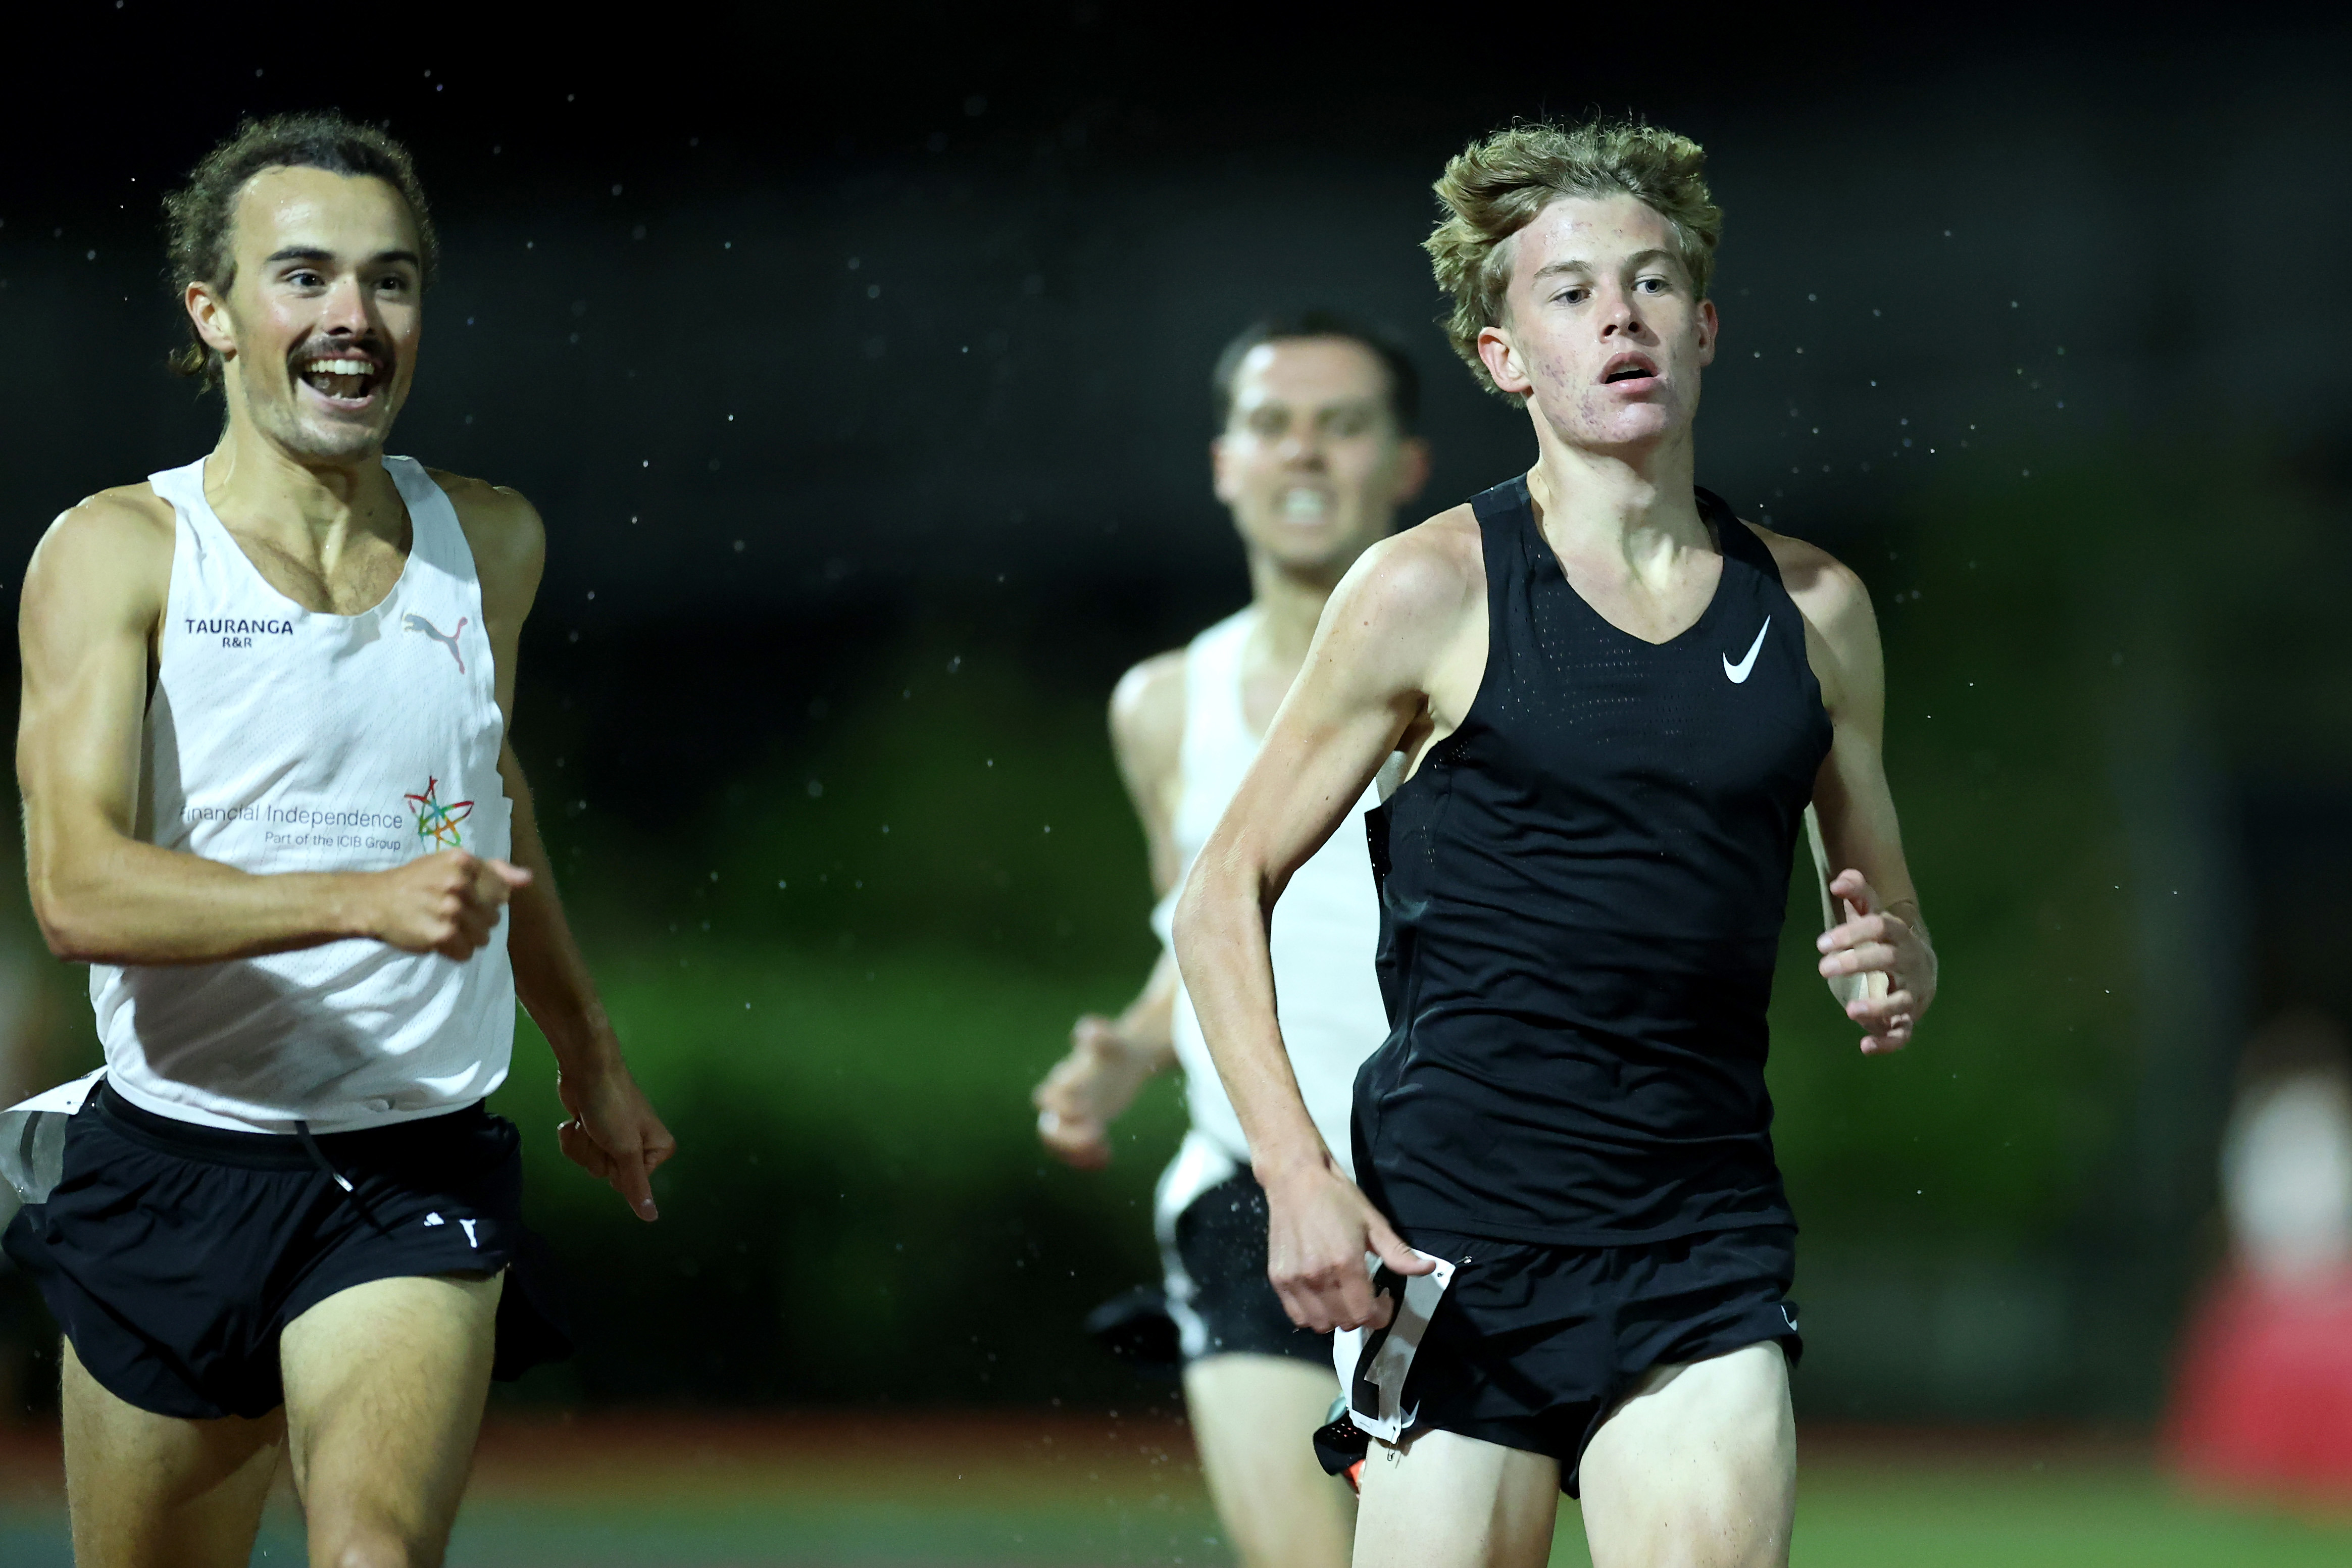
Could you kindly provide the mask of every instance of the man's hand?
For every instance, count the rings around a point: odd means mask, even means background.
[[[1866,1030],[1860,1048],[1866,1054],[1892,1052],[1908,1044],[1917,1021],[1933,1000],[1937,986],[1937,960],[1922,927],[1885,909],[1862,873],[1848,868],[1829,883],[1832,895],[1843,899],[1850,917],[1818,938],[1821,975],[1829,979],[1859,975],[1867,979],[1861,995],[1845,1006],[1846,1016]]]
[[[1328,1162],[1265,1184],[1270,1215],[1267,1275],[1292,1322],[1316,1333],[1386,1325],[1395,1304],[1387,1295],[1374,1296],[1364,1257],[1370,1251],[1402,1275],[1430,1273],[1435,1265],[1416,1256],[1357,1186]]]
[[[645,1221],[659,1218],[648,1181],[653,1171],[676,1153],[676,1143],[615,1052],[609,1066],[587,1071],[563,1071],[559,1074],[558,1095],[572,1118],[558,1128],[559,1144],[565,1155],[593,1176],[606,1181]]]
[[[1053,1155],[1078,1170],[1099,1170],[1111,1161],[1108,1125],[1129,1106],[1155,1070],[1150,1052],[1128,1041],[1112,1020],[1091,1013],[1081,1018],[1072,1030],[1072,1049],[1033,1092],[1040,1140]]]
[[[457,849],[420,858],[391,871],[373,874],[370,880],[371,904],[365,922],[368,933],[401,950],[419,954],[434,952],[462,962],[485,944],[514,892],[531,883],[532,873],[504,861],[486,860]]]

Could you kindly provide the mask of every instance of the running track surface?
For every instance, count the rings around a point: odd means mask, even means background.
[[[831,1414],[739,1419],[668,1415],[492,1424],[449,1557],[449,1568],[1090,1568],[1228,1563],[1181,1426],[1163,1420],[1040,1415],[907,1416]],[[2048,1433],[1970,1435],[1808,1430],[1794,1562],[1800,1568],[1976,1568],[1993,1563],[2011,1568],[2298,1568],[2352,1562],[2352,1502],[2287,1507],[2185,1498],[2156,1475],[2144,1446]],[[67,1568],[60,1474],[55,1428],[0,1429],[0,1563],[11,1568]],[[275,1568],[304,1562],[291,1500],[280,1499],[253,1561]],[[1566,1506],[1555,1564],[1586,1563],[1575,1511]]]

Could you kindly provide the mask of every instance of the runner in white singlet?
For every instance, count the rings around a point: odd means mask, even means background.
[[[173,272],[194,339],[174,363],[224,395],[226,428],[207,457],[88,498],[53,523],[26,570],[20,619],[25,675],[18,749],[32,905],[53,953],[88,965],[107,1068],[0,1115],[0,1171],[25,1198],[5,1242],[62,1326],[65,1458],[76,1561],[115,1568],[228,1568],[247,1562],[272,1479],[289,1458],[315,1563],[438,1563],[461,1496],[489,1383],[569,1348],[522,1221],[517,1132],[480,1104],[507,1074],[519,998],[552,1044],[561,1071],[562,1147],[652,1220],[651,1173],[675,1145],[631,1078],[565,920],[509,734],[520,630],[543,569],[545,530],[522,497],[383,451],[412,380],[436,240],[407,152],[380,131],[319,114],[246,124],[169,201]]]
[[[1362,551],[1388,533],[1427,475],[1426,450],[1412,433],[1417,388],[1410,362],[1381,339],[1339,318],[1314,314],[1259,323],[1226,348],[1214,376],[1223,425],[1212,449],[1216,489],[1248,551],[1254,602],[1177,650],[1140,664],[1119,683],[1110,715],[1117,758],[1146,831],[1158,903],[1152,923],[1165,945],[1170,914],[1192,862],[1255,757],[1263,734],[1297,672],[1329,591]],[[1230,1539],[1252,1568],[1337,1568],[1347,1561],[1351,1525],[1347,1490],[1324,1475],[1308,1441],[1337,1392],[1328,1339],[1293,1328],[1266,1279],[1263,1198],[1249,1170],[1250,1153],[1166,949],[1138,998],[1117,1019],[1081,1018],[1069,1052],[1036,1091],[1041,1138],[1069,1164],[1095,1169],[1110,1158],[1109,1128],[1150,1076],[1181,1065],[1192,1128],[1160,1180],[1156,1207],[1169,1310],[1179,1329],[1187,1403],[1208,1480]],[[1346,1159],[1354,1073],[1389,1030],[1372,966],[1380,922],[1365,835],[1341,831],[1290,880],[1271,933],[1292,1068],[1334,1151]],[[1377,784],[1356,809],[1378,803]]]

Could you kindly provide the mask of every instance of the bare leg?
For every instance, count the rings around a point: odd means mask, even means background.
[[[1586,1449],[1580,1477],[1588,1540],[1596,1568],[1783,1568],[1788,1562],[1794,1506],[1795,1444],[1785,1356],[1779,1343],[1766,1342],[1688,1365],[1656,1367],[1605,1422]]]
[[[1184,1383],[1188,1408],[1204,1473],[1224,1528],[1245,1568],[1343,1568],[1348,1562],[1355,1511],[1345,1481],[1324,1474],[1310,1441],[1339,1389],[1331,1369],[1271,1354],[1225,1354],[1198,1359],[1186,1368]]]
[[[63,1349],[61,1395],[68,1490],[75,1562],[82,1568],[243,1568],[248,1563],[264,1505],[285,1447],[282,1414],[254,1419],[191,1420],[156,1415],[129,1405],[95,1382],[68,1341]]]
[[[1559,1470],[1554,1459],[1444,1431],[1410,1435],[1401,1446],[1373,1443],[1362,1476],[1362,1492],[1353,1568],[1544,1568],[1549,1558],[1558,1508]]]
[[[333,1294],[287,1326],[282,1342],[289,1429],[296,1482],[308,1516],[310,1561],[317,1568],[438,1568],[471,1466],[489,1381],[500,1278],[409,1277],[374,1281]]]

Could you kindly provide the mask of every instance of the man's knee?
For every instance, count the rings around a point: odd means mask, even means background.
[[[446,1542],[418,1541],[389,1527],[347,1529],[337,1532],[332,1540],[313,1542],[310,1560],[321,1568],[441,1568],[446,1550]]]

